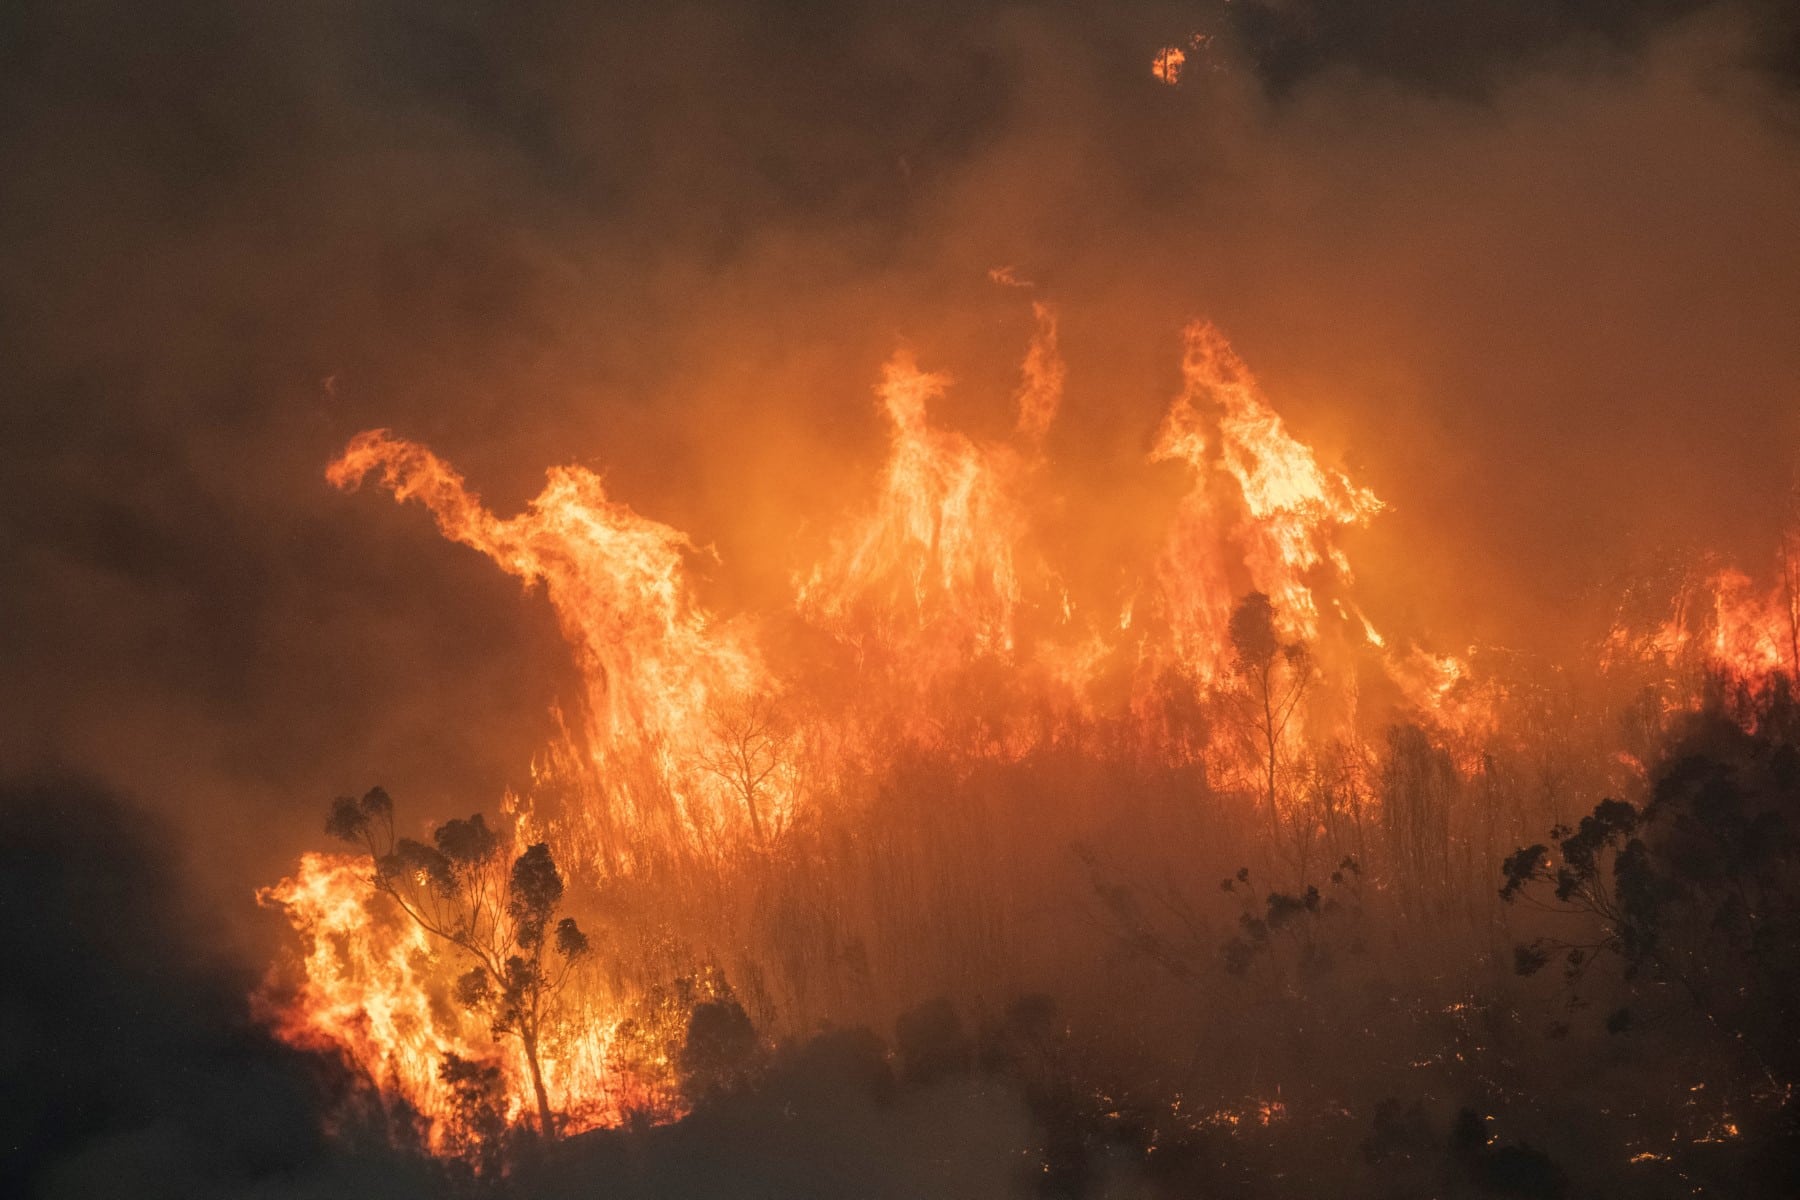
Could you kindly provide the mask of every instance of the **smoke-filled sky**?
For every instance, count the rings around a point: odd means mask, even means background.
[[[432,445],[505,513],[535,493],[545,467],[572,460],[605,471],[613,495],[717,548],[709,595],[726,612],[779,595],[806,540],[864,493],[883,449],[870,386],[897,345],[958,378],[941,421],[998,436],[1036,298],[1059,307],[1070,373],[1065,409],[1048,447],[1066,541],[1095,552],[1093,593],[1113,585],[1100,547],[1147,537],[1181,481],[1142,459],[1178,379],[1180,326],[1208,316],[1233,339],[1295,431],[1392,506],[1351,548],[1371,612],[1445,649],[1480,641],[1568,652],[1622,570],[1701,547],[1761,568],[1800,443],[1800,29],[1784,4],[1506,2],[1424,5],[1308,0],[1066,5],[685,4],[662,7],[434,2],[365,4],[23,4],[0,12],[0,440],[1,769],[74,772],[123,790],[173,819],[200,886],[237,904],[317,842],[327,798],[380,781],[423,813],[489,810],[545,738],[548,703],[573,685],[547,606],[383,496],[335,493],[322,469],[353,432],[379,425]],[[1151,77],[1153,54],[1207,33],[1175,88]],[[1005,265],[1028,292],[990,280]]]

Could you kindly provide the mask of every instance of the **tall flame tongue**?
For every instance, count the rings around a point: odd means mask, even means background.
[[[1019,609],[1027,587],[1021,557],[1031,526],[1021,491],[1027,475],[1040,465],[1040,446],[1060,403],[1064,368],[1057,351],[1055,316],[1046,306],[1036,305],[1037,328],[1022,370],[1015,445],[986,445],[930,425],[927,409],[948,389],[948,376],[921,371],[904,351],[887,362],[878,394],[893,435],[875,505],[835,539],[825,559],[796,580],[798,613],[856,653],[859,669],[874,673],[908,705],[898,716],[901,728],[914,738],[927,736],[933,715],[918,703],[933,686],[978,657],[1016,663]],[[1046,581],[1041,573],[1029,582],[1041,587]]]
[[[1232,611],[1248,592],[1269,597],[1282,643],[1310,642],[1322,674],[1285,741],[1344,733],[1355,719],[1357,656],[1372,656],[1404,696],[1437,713],[1465,669],[1457,660],[1390,648],[1350,600],[1351,570],[1338,538],[1382,506],[1291,435],[1217,328],[1200,322],[1186,329],[1182,385],[1149,457],[1184,465],[1192,481],[1122,618],[1078,612],[1035,540],[1030,500],[1047,475],[1043,443],[1060,406],[1065,376],[1053,311],[1037,304],[1009,441],[989,445],[931,424],[930,411],[950,382],[896,354],[876,390],[892,439],[873,500],[832,539],[821,561],[796,572],[793,617],[813,633],[808,653],[775,655],[774,624],[721,620],[698,603],[689,571],[698,552],[688,536],[609,498],[599,477],[577,467],[558,467],[521,515],[499,518],[432,451],[379,430],[357,435],[327,477],[347,490],[374,473],[397,500],[423,503],[445,534],[545,592],[586,681],[576,717],[539,766],[541,820],[529,797],[509,805],[519,839],[549,835],[578,889],[655,876],[656,863],[717,864],[754,861],[851,772],[880,772],[901,747],[1010,760],[1097,717],[1134,730],[1138,750],[1174,763],[1201,757],[1226,780],[1248,776],[1240,744],[1191,744],[1169,706],[1205,704],[1232,687]],[[517,1058],[455,1007],[444,981],[453,957],[383,910],[366,874],[347,859],[308,855],[293,878],[266,892],[309,940],[302,986],[276,1009],[278,1029],[298,1041],[333,1044],[429,1117],[446,1111],[436,1066],[446,1053],[507,1060],[512,1115],[526,1108]],[[609,1065],[608,1049],[636,983],[593,974],[576,1006],[584,1017],[543,1049],[545,1076],[572,1129],[610,1118],[631,1082]],[[958,722],[979,735],[946,739]],[[1116,693],[1120,677],[1132,680],[1128,702]],[[978,709],[1005,695],[999,716]]]
[[[1157,572],[1172,629],[1173,650],[1205,682],[1217,680],[1231,650],[1226,626],[1236,597],[1249,589],[1269,595],[1290,636],[1311,640],[1319,635],[1319,609],[1314,589],[1324,581],[1347,586],[1352,580],[1349,563],[1334,539],[1341,528],[1364,524],[1383,507],[1373,493],[1320,466],[1311,448],[1292,437],[1266,401],[1247,367],[1212,323],[1196,322],[1185,330],[1184,386],[1161,427],[1151,461],[1180,461],[1190,466],[1194,479],[1171,528]],[[1221,473],[1236,485],[1237,515],[1224,512],[1217,484]],[[1207,434],[1216,428],[1216,444]]]
[[[1614,629],[1606,648],[1608,659],[1690,666],[1744,686],[1759,687],[1778,673],[1800,671],[1800,531],[1789,531],[1782,540],[1775,581],[1763,586],[1735,567],[1721,567],[1677,590],[1668,618],[1646,634],[1622,625]]]
[[[731,819],[721,797],[683,769],[707,745],[710,712],[764,684],[764,671],[747,641],[703,612],[692,596],[685,560],[696,552],[688,536],[607,498],[601,478],[579,467],[553,468],[543,491],[518,517],[501,520],[485,509],[456,472],[427,449],[379,430],[359,434],[327,472],[330,482],[349,490],[376,469],[397,501],[418,500],[432,511],[444,535],[480,551],[529,584],[542,583],[587,684],[582,745],[592,757],[592,779],[605,781],[603,801],[588,812],[583,839],[610,869],[629,861],[632,835],[647,828],[666,835]]]

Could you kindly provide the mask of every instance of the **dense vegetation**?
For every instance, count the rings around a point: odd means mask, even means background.
[[[649,1082],[640,1111],[692,1107],[676,1124],[594,1131],[547,1146],[530,1126],[501,1120],[493,1069],[458,1059],[442,1067],[459,1100],[443,1169],[467,1188],[586,1195],[624,1156],[674,1164],[692,1157],[735,1164],[722,1191],[691,1179],[692,1194],[778,1194],[808,1194],[803,1162],[854,1162],[885,1127],[945,1141],[946,1175],[891,1180],[896,1195],[964,1186],[956,1171],[1000,1164],[1004,1187],[1023,1195],[1780,1196],[1798,1165],[1795,1014],[1800,998],[1800,707],[1780,674],[1756,687],[1715,680],[1701,709],[1670,718],[1643,774],[1612,795],[1537,744],[1460,769],[1430,729],[1396,724],[1377,754],[1281,764],[1281,781],[1237,809],[1199,775],[1096,757],[1086,745],[1001,767],[921,760],[899,769],[867,803],[856,835],[821,818],[731,868],[756,900],[727,925],[763,954],[712,958],[643,989],[616,1045],[620,1067]],[[654,925],[669,963],[698,943],[683,920],[713,919],[671,866],[687,906],[644,894],[585,922],[623,963],[621,930],[666,903]],[[426,1122],[370,1092],[363,1101],[400,1143],[422,1145]],[[865,1016],[795,1028],[810,987],[814,1010]]]

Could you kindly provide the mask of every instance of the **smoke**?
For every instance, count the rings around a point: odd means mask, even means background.
[[[42,781],[8,784],[0,793],[0,952],[8,966],[0,994],[0,1144],[0,1188],[12,1196],[79,1197],[123,1194],[167,1196],[350,1194],[420,1194],[425,1175],[383,1151],[367,1154],[340,1142],[328,1156],[317,1113],[351,1088],[340,1067],[285,1048],[250,1023],[244,998],[251,979],[218,951],[219,914],[192,900],[176,877],[179,855],[171,828],[103,791],[78,782]]]
[[[5,19],[5,444],[6,758],[69,762],[173,798],[184,827],[262,879],[309,838],[317,798],[383,778],[446,808],[469,808],[519,780],[566,670],[547,615],[466,555],[422,541],[415,519],[331,494],[318,470],[358,427],[385,425],[438,447],[504,512],[533,493],[544,466],[572,459],[606,470],[611,493],[719,548],[719,604],[755,603],[788,586],[787,540],[864,499],[883,435],[868,390],[898,341],[958,378],[945,422],[997,433],[1031,311],[985,273],[1003,263],[1063,309],[1070,399],[1048,446],[1070,528],[1149,527],[1176,490],[1140,459],[1176,376],[1178,327],[1195,314],[1218,320],[1296,428],[1391,503],[1359,552],[1374,611],[1445,645],[1530,641],[1632,555],[1673,543],[1715,546],[1754,563],[1769,545],[1795,438],[1796,183],[1790,29],[1774,5],[1467,5],[1416,26],[1379,5],[1138,5],[1040,15],[1005,5],[918,5],[904,16],[800,4],[599,15],[560,5],[340,5],[298,13],[198,4],[152,15],[129,5],[24,6]],[[1200,30],[1214,35],[1175,89],[1149,79],[1150,53]]]
[[[1178,329],[1199,314],[1226,330],[1294,429],[1392,505],[1354,550],[1377,622],[1450,647],[1476,639],[1568,650],[1606,582],[1642,556],[1699,544],[1757,565],[1771,544],[1795,447],[1800,259],[1793,25],[1778,5],[1462,5],[1415,25],[1384,4],[1103,5],[1041,13],[1014,6],[699,5],[624,14],[568,5],[233,6],[19,5],[0,18],[0,146],[9,170],[0,237],[0,362],[6,676],[0,688],[0,765],[67,765],[154,799],[225,942],[260,942],[246,899],[318,838],[324,798],[382,780],[422,812],[472,811],[524,780],[552,699],[575,687],[547,607],[388,503],[337,495],[320,472],[352,432],[381,425],[433,445],[504,513],[535,492],[544,466],[571,460],[606,471],[610,493],[718,548],[711,584],[725,610],[783,593],[801,545],[866,496],[883,437],[870,389],[897,343],[956,377],[943,423],[997,435],[1031,318],[1025,295],[988,279],[1002,265],[1060,306],[1069,396],[1045,447],[1061,494],[1062,537],[1095,565],[1077,587],[1106,596],[1120,551],[1175,502],[1180,482],[1142,462],[1157,419],[1178,385]],[[1203,31],[1214,36],[1173,89],[1150,78],[1151,54]]]

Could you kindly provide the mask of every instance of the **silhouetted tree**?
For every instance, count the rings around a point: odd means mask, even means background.
[[[1278,776],[1284,735],[1313,676],[1309,651],[1302,641],[1282,642],[1278,632],[1273,604],[1266,594],[1254,591],[1246,595],[1234,609],[1229,622],[1229,635],[1233,650],[1233,667],[1244,690],[1243,694],[1263,773],[1263,801],[1273,837],[1279,842]]]
[[[1360,743],[1334,740],[1308,756],[1299,805],[1299,823],[1306,829],[1294,831],[1300,853],[1298,878],[1303,884],[1311,880],[1312,843],[1315,832],[1321,837],[1324,862],[1367,859],[1366,815],[1372,808],[1368,794],[1373,767]]]
[[[1317,886],[1308,885],[1300,894],[1269,892],[1259,906],[1250,901],[1240,916],[1237,933],[1220,947],[1221,961],[1230,974],[1244,977],[1259,960],[1273,961],[1279,947],[1287,947],[1279,967],[1284,987],[1293,988],[1308,977],[1320,975],[1331,969],[1334,955],[1325,935],[1326,919],[1345,912],[1344,906],[1337,898],[1326,898]],[[1354,859],[1346,857],[1332,873],[1329,884],[1334,892],[1345,892],[1361,871]],[[1221,881],[1221,890],[1242,895],[1247,901],[1252,891],[1249,868],[1241,868],[1234,876]]]
[[[892,1099],[897,1087],[885,1042],[867,1027],[827,1028],[802,1041],[789,1043],[778,1049],[767,1072],[760,1080],[761,1090],[788,1113],[809,1114],[841,1106],[846,1096],[871,1099],[883,1104]]]
[[[755,1028],[742,1005],[727,989],[723,994],[695,1005],[689,1018],[685,1039],[676,1060],[683,1092],[692,1100],[699,1101],[727,1094],[742,1086],[750,1077],[758,1063],[760,1044]]]
[[[1521,974],[1532,974],[1560,955],[1572,983],[1598,955],[1622,961],[1627,978],[1669,983],[1732,1042],[1750,1051],[1763,1071],[1784,1086],[1800,1081],[1800,1047],[1792,1033],[1800,1016],[1800,932],[1800,749],[1792,738],[1796,705],[1783,680],[1760,699],[1748,729],[1715,710],[1702,715],[1659,772],[1644,810],[1622,801],[1605,799],[1575,826],[1552,829],[1550,843],[1527,846],[1505,859],[1501,896],[1509,901],[1548,886],[1552,907],[1589,915],[1594,933],[1582,940],[1544,937],[1515,949],[1515,965]],[[1630,1013],[1615,1012],[1608,1024],[1618,1032],[1630,1027]]]
[[[772,699],[759,694],[716,706],[709,714],[710,743],[698,758],[701,767],[721,780],[744,805],[757,845],[764,845],[768,836],[766,802],[771,780],[782,764],[788,741]]]
[[[503,1173],[506,1148],[506,1134],[504,1080],[500,1067],[494,1063],[466,1059],[452,1052],[445,1055],[439,1069],[439,1078],[450,1088],[452,1117],[447,1126],[445,1144],[450,1153],[461,1161],[475,1179],[484,1181],[498,1178]]]
[[[1094,894],[1101,904],[1114,937],[1126,952],[1148,959],[1185,984],[1200,986],[1202,965],[1210,961],[1216,949],[1216,935],[1199,907],[1178,886],[1150,887],[1112,876],[1092,847],[1078,844],[1072,850],[1087,869]],[[1161,911],[1153,914],[1143,902],[1147,899],[1155,902]],[[1172,924],[1157,917],[1173,918],[1171,932],[1165,933],[1159,925]]]
[[[325,827],[331,835],[366,848],[374,863],[373,883],[425,931],[465,952],[476,964],[457,980],[456,995],[466,1006],[485,1013],[496,1036],[515,1035],[524,1049],[538,1110],[540,1131],[545,1138],[555,1137],[555,1119],[543,1079],[539,1054],[545,1022],[577,962],[589,952],[589,942],[572,917],[557,918],[565,887],[546,843],[534,843],[507,866],[499,838],[478,814],[437,827],[431,845],[395,836],[392,800],[379,786],[361,796],[336,799]]]

